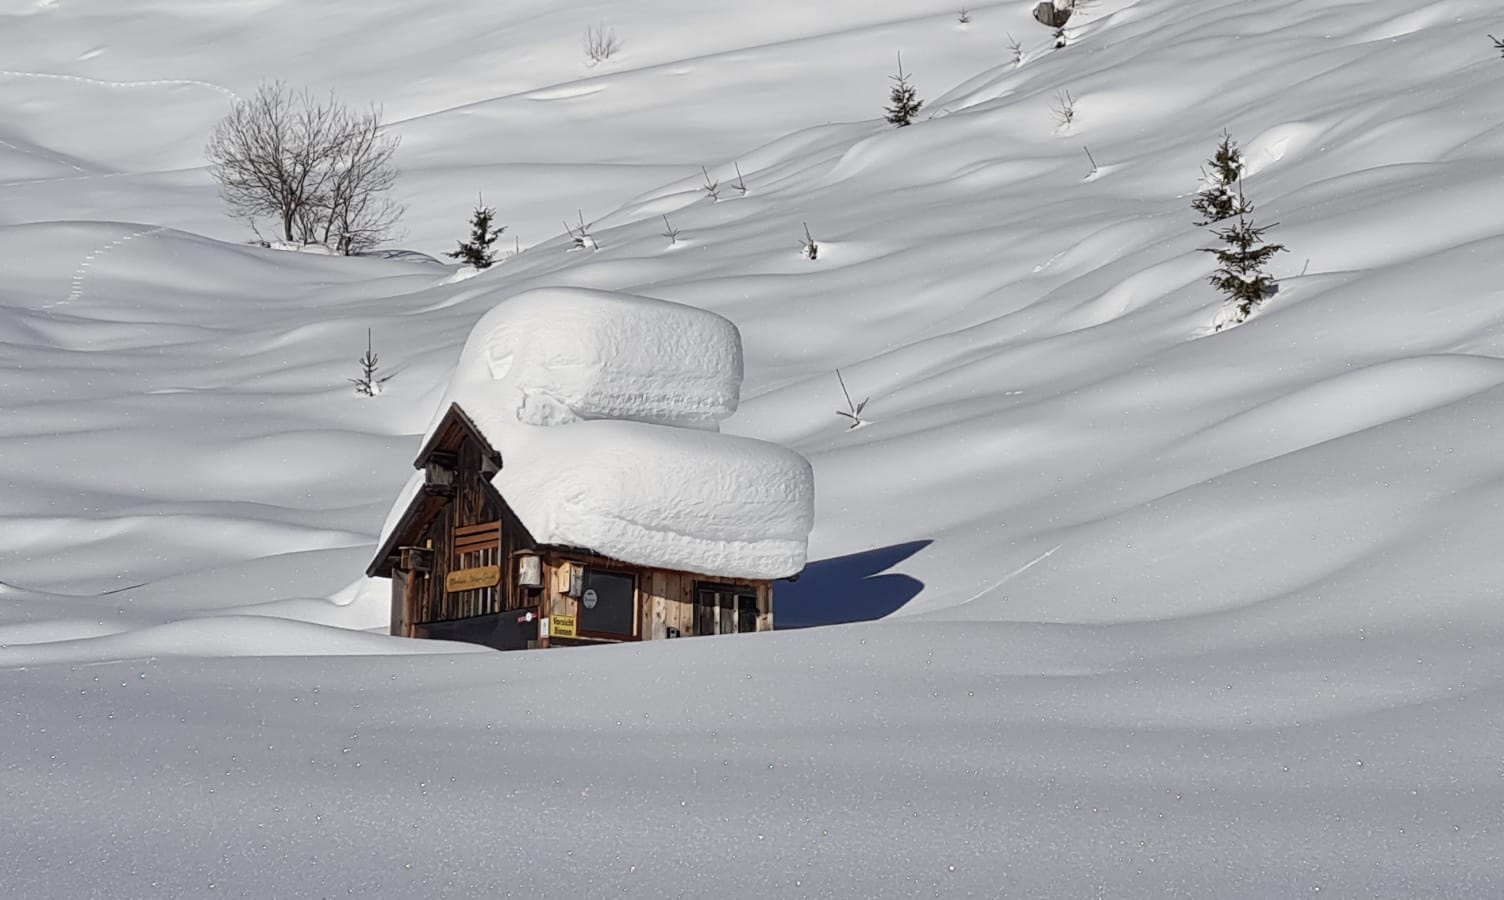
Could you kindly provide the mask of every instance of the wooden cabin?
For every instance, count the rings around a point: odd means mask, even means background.
[[[538,544],[491,482],[505,462],[458,405],[451,407],[414,463],[425,479],[367,570],[368,575],[392,579],[391,635],[465,641],[503,649],[580,645],[772,630],[772,582],[637,566],[602,556],[586,548]]]

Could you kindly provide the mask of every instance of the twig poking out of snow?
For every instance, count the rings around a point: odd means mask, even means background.
[[[853,403],[851,396],[838,369],[836,374],[848,406],[848,411],[837,410],[835,414],[851,419],[848,431],[866,424],[860,416],[870,398],[865,398],[859,403]]]
[[[667,231],[661,234],[670,241],[670,246],[676,244],[680,231],[672,226],[666,214],[663,217]]]
[[[1087,177],[1097,174],[1099,170],[1099,167],[1096,163],[1088,147],[1083,147],[1084,150],[1091,164],[1091,170]]]
[[[609,59],[621,47],[621,43],[613,29],[609,29],[602,23],[595,27],[588,27],[584,39],[584,46],[589,63],[593,65]]]
[[[743,197],[748,193],[748,189],[745,184],[744,179],[739,168],[739,163],[734,163],[734,167],[737,175],[737,182],[732,186],[737,189]]]
[[[564,222],[566,229],[572,240],[574,249],[585,249],[598,250],[599,246],[597,241],[588,231],[590,224],[584,223],[582,211],[577,211],[579,218],[579,223],[577,227]]]
[[[812,261],[818,259],[819,246],[810,233],[807,223],[804,223],[805,238],[801,245],[801,255]]]
[[[1050,109],[1060,130],[1069,129],[1073,124],[1076,111],[1076,101],[1067,89],[1063,89],[1057,92],[1055,104]]]
[[[703,188],[712,201],[719,201],[719,180],[713,180],[704,166],[702,166],[702,171],[705,181]]]

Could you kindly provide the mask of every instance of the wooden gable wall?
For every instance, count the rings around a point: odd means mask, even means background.
[[[455,432],[424,455],[423,461],[430,482],[441,481],[453,487],[452,497],[417,535],[407,536],[413,546],[430,551],[427,572],[414,572],[400,593],[405,609],[401,616],[394,613],[394,633],[413,634],[413,626],[485,616],[528,606],[534,602],[517,589],[514,552],[534,547],[533,539],[489,483],[497,468],[493,454],[468,428]],[[452,573],[495,567],[499,572],[496,585],[464,590],[449,591],[446,583]],[[399,592],[394,587],[394,605],[399,602]]]

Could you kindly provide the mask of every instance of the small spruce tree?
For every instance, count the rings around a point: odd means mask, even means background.
[[[1489,37],[1492,41],[1496,49],[1500,50],[1501,56],[1504,56],[1504,39],[1497,38],[1490,34]]]
[[[492,228],[495,210],[480,203],[474,211],[471,219],[472,235],[469,242],[459,242],[456,250],[446,254],[478,269],[490,268],[494,261],[494,253],[491,248],[501,233],[505,231],[505,226]]]
[[[1213,234],[1225,245],[1220,248],[1202,248],[1202,252],[1214,253],[1219,265],[1209,279],[1210,284],[1226,295],[1236,308],[1235,322],[1242,322],[1277,288],[1276,280],[1263,269],[1275,254],[1287,250],[1283,245],[1266,242],[1264,235],[1268,228],[1255,226],[1249,217],[1253,207],[1245,198],[1239,181],[1236,202],[1235,223],[1213,230]]]
[[[382,376],[378,374],[379,366],[379,360],[373,349],[371,329],[368,329],[368,346],[365,355],[358,360],[361,367],[361,378],[347,379],[350,383],[354,384],[357,394],[368,397],[373,397],[380,393],[384,384],[391,379],[390,375]]]
[[[890,95],[890,106],[885,109],[887,121],[900,128],[909,125],[924,103],[917,98],[916,89],[909,83],[908,76],[902,71],[901,53],[898,53],[898,75],[889,77],[894,83]]]
[[[1244,162],[1240,151],[1228,132],[1224,131],[1222,139],[1214,157],[1207,163],[1213,168],[1209,175],[1203,168],[1203,176],[1209,182],[1191,203],[1192,207],[1202,218],[1194,224],[1205,226],[1231,218],[1239,214],[1237,197],[1233,192],[1234,186],[1239,184],[1244,168]]]

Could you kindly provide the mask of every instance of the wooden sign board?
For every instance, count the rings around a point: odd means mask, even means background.
[[[485,566],[483,567],[457,570],[447,574],[445,581],[445,591],[452,593],[495,587],[500,581],[500,570],[498,566]]]
[[[550,617],[550,633],[551,637],[572,638],[577,637],[577,621],[575,616],[567,616],[555,615]]]

